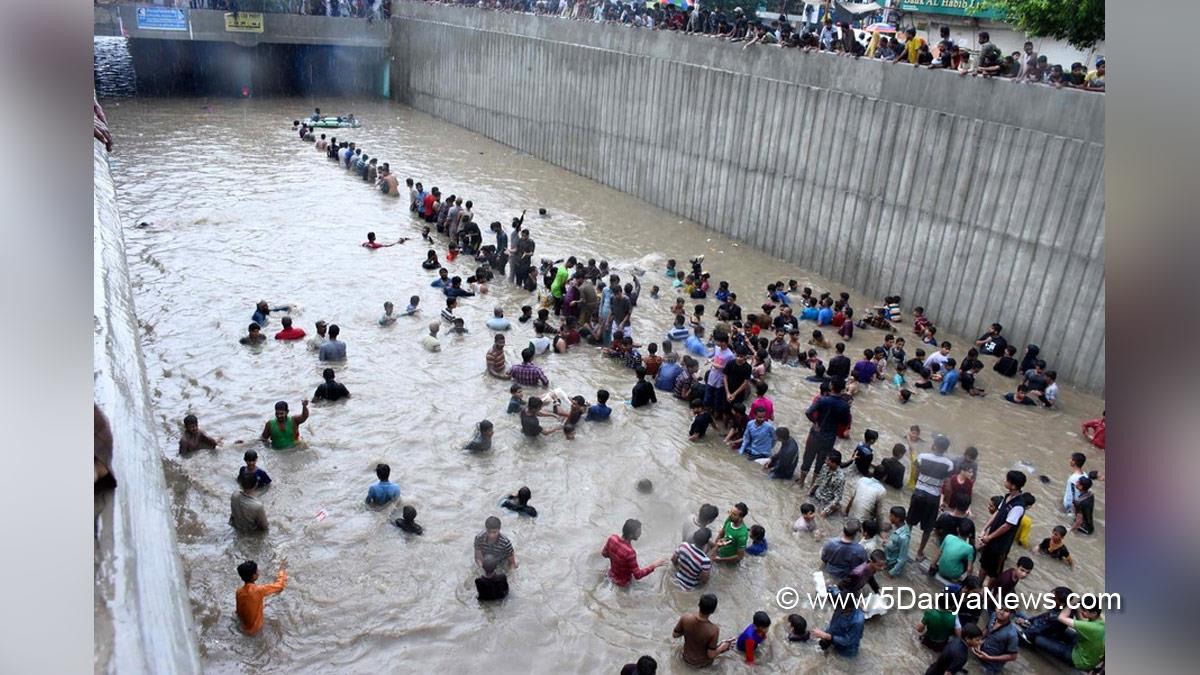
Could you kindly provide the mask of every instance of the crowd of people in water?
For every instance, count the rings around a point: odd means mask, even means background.
[[[851,437],[854,398],[868,388],[888,389],[905,405],[927,396],[986,396],[976,377],[987,366],[1015,384],[1003,399],[1017,405],[1052,408],[1059,403],[1057,376],[1031,344],[1020,355],[995,322],[964,350],[939,337],[930,314],[918,306],[906,317],[899,295],[856,311],[850,295],[800,287],[796,280],[768,282],[762,290],[742,289],[745,311],[736,290],[705,268],[703,255],[656,270],[618,270],[592,258],[539,259],[525,212],[508,224],[492,221],[486,242],[471,200],[396,174],[356,143],[319,134],[297,119],[292,130],[342,171],[406,205],[428,250],[421,264],[442,298],[420,344],[429,351],[440,350],[439,333],[470,330],[456,311],[460,302],[480,302],[494,284],[504,283],[532,294],[514,323],[497,306],[484,327],[495,335],[483,363],[490,377],[511,382],[507,413],[529,441],[560,433],[570,441],[585,423],[608,424],[674,399],[691,410],[688,440],[727,447],[761,466],[765,477],[795,485],[799,517],[775,513],[761,519],[782,524],[778,531],[822,543],[815,591],[860,599],[837,607],[824,628],[811,627],[804,615],[787,614],[781,634],[787,642],[815,641],[826,653],[855,658],[867,621],[883,612],[872,600],[881,581],[915,583],[923,576],[945,602],[925,612],[914,630],[930,653],[929,673],[961,672],[972,656],[985,672],[998,672],[1027,648],[1081,671],[1104,670],[1104,621],[1099,610],[1069,608],[1067,586],[1054,589],[1056,606],[1034,616],[1011,610],[1003,600],[1040,564],[1074,566],[1070,542],[1096,534],[1094,493],[1104,474],[1086,470],[1087,453],[1067,452],[1062,498],[1035,533],[1027,471],[1008,470],[976,523],[975,499],[980,451],[971,445],[957,452],[944,434],[927,439],[918,425],[888,451],[876,446],[880,433],[866,428],[851,453],[842,454],[835,442]],[[699,591],[714,573],[735,573],[745,556],[770,556],[766,527],[746,522],[751,507],[740,501],[725,511],[705,502],[683,525],[673,554],[642,566],[635,548],[643,524],[630,518],[601,547],[612,583],[622,588],[665,568],[682,591]],[[731,651],[750,664],[769,657],[772,615],[759,610],[738,635],[722,640],[713,618],[719,598],[703,593],[696,612],[681,616],[673,631],[685,663],[702,668]],[[598,390],[593,400],[552,388],[544,364],[587,348],[631,371],[629,395],[614,399],[627,410],[614,415],[612,391]],[[304,341],[320,363],[335,364],[348,359],[339,325],[316,321],[311,337],[291,319],[289,306],[260,301],[254,308],[243,345],[263,345],[273,314],[281,314],[275,341]],[[510,593],[507,575],[518,568],[516,548],[493,514],[473,541],[479,601],[500,601]],[[228,523],[240,534],[262,534],[271,527],[259,494],[273,483],[251,448],[237,474]],[[284,590],[288,580],[285,559],[273,584],[259,584],[256,561],[239,564],[235,611],[247,635],[262,630],[264,597]],[[423,535],[415,504],[403,503],[389,465],[380,463],[364,500],[371,509],[396,508],[393,524],[409,538]],[[769,392],[773,377],[801,377],[819,388],[803,415],[801,434],[782,424]],[[286,401],[277,402],[260,435],[264,447],[279,451],[302,447],[300,429],[311,414],[307,397],[296,415]],[[672,303],[672,324],[661,337],[634,336],[631,317],[647,301]],[[219,446],[192,414],[185,416],[178,450],[182,456]],[[497,508],[522,518],[537,518],[531,489],[523,485],[503,499]],[[311,399],[334,401],[352,396],[328,366]],[[402,312],[386,302],[379,326],[422,316],[421,295],[413,295]],[[490,453],[496,423],[482,419],[464,451]],[[1084,441],[1104,449],[1104,416],[1081,424]],[[507,335],[524,331],[519,364],[506,362]],[[624,667],[621,673],[654,673],[658,662],[650,654]],[[361,246],[372,251],[407,242],[407,236],[386,243],[370,232]],[[886,506],[908,493],[908,506]],[[707,318],[710,299],[718,304],[711,322]],[[637,489],[654,490],[644,478]]]
[[[824,3],[800,3],[800,20],[793,21],[785,13],[769,19],[736,6],[730,13],[723,8],[691,5],[684,7],[665,1],[652,4],[609,0],[425,0],[431,2],[625,25],[642,29],[672,31],[744,44],[745,48],[760,46],[829,52],[842,55],[954,71],[962,75],[1007,78],[1022,82],[1101,92],[1105,89],[1105,59],[1099,58],[1091,70],[1083,63],[1051,64],[1046,56],[1037,53],[1032,42],[1025,42],[1021,51],[1004,54],[984,30],[977,34],[978,49],[970,50],[952,36],[949,26],[940,26],[938,43],[932,45],[912,26],[900,31],[889,28],[881,32],[865,31],[874,21],[835,21]]]

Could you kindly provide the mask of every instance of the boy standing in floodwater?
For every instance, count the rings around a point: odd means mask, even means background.
[[[254,583],[258,578],[258,567],[255,561],[249,560],[244,562],[237,567],[238,574],[245,583],[235,592],[236,612],[243,630],[247,635],[255,635],[261,630],[263,623],[263,607],[265,597],[279,593],[286,587],[288,575],[286,570],[287,560],[282,559],[276,581],[270,584],[260,585]]]

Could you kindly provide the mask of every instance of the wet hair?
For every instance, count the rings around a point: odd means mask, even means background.
[[[859,520],[855,518],[847,518],[843,527],[843,535],[848,538],[853,538],[857,536],[861,529],[861,524]]]
[[[478,425],[479,431],[485,433],[492,430],[495,427],[491,421],[485,419],[480,421]]]
[[[864,538],[869,539],[876,536],[879,531],[879,524],[874,518],[870,518],[863,521],[861,525],[861,532]]]
[[[971,495],[965,492],[955,492],[949,501],[950,507],[954,510],[965,511],[970,507],[971,501]]]
[[[623,525],[622,530],[622,538],[630,540],[636,539],[641,535],[642,525],[640,521],[636,519],[627,519]]]
[[[901,520],[905,520],[907,515],[905,507],[901,506],[894,506],[889,510],[889,514],[896,517]]]
[[[254,450],[247,450],[244,454],[244,461],[248,463],[249,462],[258,460],[258,453]]]
[[[869,557],[870,563],[886,563],[886,555],[882,549],[876,548],[870,553]]]
[[[911,398],[912,394],[911,390],[905,388],[900,391],[900,397],[903,402],[908,402]]]
[[[842,457],[840,451],[835,450],[831,450],[826,453],[826,462],[832,462],[836,464],[840,464]]]
[[[976,624],[966,623],[968,624],[961,626],[960,638],[965,641],[975,639],[982,637],[982,629]]]
[[[698,604],[699,613],[706,615],[710,615],[716,610],[718,603],[718,599],[716,595],[711,593],[706,593],[700,597]]]
[[[239,576],[245,583],[249,583],[253,582],[258,570],[258,567],[256,562],[252,560],[247,560],[236,567]]]
[[[340,328],[337,324],[333,324],[328,327],[327,332],[330,339],[335,339],[340,333]]]
[[[1016,470],[1009,470],[1006,475],[1006,481],[1014,486],[1018,490],[1022,489],[1025,485],[1027,480],[1026,476],[1023,472]]]
[[[1077,479],[1076,484],[1079,489],[1086,492],[1086,491],[1090,490],[1093,484],[1093,480],[1089,476],[1084,476]]]
[[[1031,572],[1034,568],[1034,563],[1032,559],[1027,556],[1021,556],[1018,560],[1016,566]]]
[[[482,567],[485,574],[490,575],[497,569],[499,561],[494,557],[488,556],[483,558]]]
[[[416,508],[410,505],[405,505],[402,510],[402,518],[407,521],[412,521],[416,519],[417,513]]]
[[[807,641],[811,635],[807,627],[807,621],[800,614],[790,614],[787,618],[792,634],[796,636],[799,641]]]
[[[1086,462],[1087,458],[1084,454],[1079,452],[1075,452],[1070,455],[1071,462],[1074,466],[1078,468],[1082,468]]]
[[[749,507],[743,502],[739,502],[734,505],[734,508],[738,510],[743,518],[749,513]]]
[[[390,476],[390,466],[384,463],[380,463],[375,467],[375,472],[380,481],[387,481]]]
[[[958,532],[958,536],[966,541],[971,541],[974,537],[976,530],[974,522],[969,519],[964,519],[959,523]]]
[[[198,418],[193,414],[189,414],[184,417],[183,421],[185,425],[192,424],[198,424]]]
[[[601,389],[597,391],[596,397],[599,404],[603,404],[607,402],[611,394],[606,389]]]
[[[485,530],[499,530],[502,524],[500,518],[493,516],[489,516],[485,521]]]
[[[1057,534],[1061,537],[1065,537],[1068,532],[1065,526],[1057,525],[1052,530],[1053,533]]]
[[[700,521],[707,524],[715,520],[719,515],[719,509],[714,505],[706,503],[700,507],[698,515]]]
[[[1025,508],[1027,509],[1032,506],[1036,503],[1036,498],[1032,493],[1027,493],[1023,495],[1023,503]]]
[[[768,628],[771,624],[770,616],[764,611],[756,611],[753,616],[753,625],[758,628]]]
[[[518,502],[523,505],[528,503],[531,498],[531,490],[527,486],[523,486],[517,490],[516,497]]]
[[[253,490],[257,485],[257,478],[254,474],[248,473],[242,473],[238,479],[239,486],[244,490]]]
[[[251,322],[248,326],[248,332],[253,332],[261,330],[261,327],[256,322]]]
[[[867,429],[864,433],[864,440],[869,444],[877,441],[879,437],[879,433],[875,430],[871,429]]]
[[[749,532],[749,536],[751,540],[756,541],[762,540],[765,536],[765,528],[762,526],[757,524],[750,527]]]
[[[322,373],[323,379],[327,381],[332,381],[335,377],[335,371],[331,368],[325,368]]]
[[[510,393],[512,394],[516,394],[517,392],[522,390],[522,388],[520,384],[515,384],[515,383],[510,386]]]
[[[815,513],[815,506],[808,502],[803,503],[800,509],[801,514],[808,514]]]

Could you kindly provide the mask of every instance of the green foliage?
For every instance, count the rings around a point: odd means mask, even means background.
[[[1049,37],[1066,41],[1077,48],[1086,49],[1105,39],[1105,0],[987,0],[980,6],[988,8],[1002,10],[1008,15],[1006,20],[1033,37]]]

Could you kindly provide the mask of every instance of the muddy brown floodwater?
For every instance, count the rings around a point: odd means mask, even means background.
[[[444,338],[441,353],[429,354],[417,344],[443,298],[420,265],[427,247],[417,242],[371,252],[358,246],[370,229],[383,241],[420,234],[403,201],[389,198],[338,168],[291,132],[291,121],[314,107],[355,113],[366,122],[361,129],[325,132],[358,143],[398,172],[474,201],[478,222],[507,221],[525,208],[539,257],[591,256],[608,260],[626,278],[636,264],[649,269],[632,325],[636,338],[662,340],[674,293],[650,300],[649,284],[665,286],[663,260],[703,253],[714,280],[728,280],[746,308],[758,305],[769,280],[794,278],[818,290],[850,291],[858,308],[879,302],[557,167],[387,101],[128,99],[106,104],[117,145],[113,156],[149,375],[203,660],[209,672],[613,672],[645,652],[658,658],[663,672],[686,672],[670,634],[679,613],[694,611],[698,593],[680,593],[663,570],[623,590],[607,582],[600,547],[631,516],[645,523],[637,548],[644,564],[674,551],[682,520],[702,503],[750,505],[749,523],[766,527],[770,553],[718,571],[706,589],[718,595],[721,637],[736,635],[760,608],[773,616],[769,651],[759,671],[795,673],[822,669],[918,673],[933,657],[911,637],[920,612],[894,612],[868,623],[861,654],[853,664],[785,640],[786,614],[773,600],[783,585],[808,591],[820,544],[789,534],[803,500],[798,488],[764,479],[759,468],[710,439],[687,443],[688,410],[669,396],[644,412],[616,405],[611,424],[586,424],[573,442],[556,435],[530,443],[505,411],[509,384],[485,376],[483,355],[493,339],[483,323],[497,304],[513,318],[531,296],[499,282],[489,295],[461,303],[470,334]],[[891,386],[878,384],[855,400],[854,440],[873,427],[885,454],[911,424],[951,437],[953,455],[972,444],[982,451],[974,504],[977,522],[1008,468],[1025,461],[1052,481],[1031,480],[1035,543],[1066,518],[1056,515],[1069,453],[1082,450],[1101,471],[1104,457],[1079,436],[1079,421],[1098,415],[1104,402],[1064,386],[1057,411],[1012,406],[999,397],[1014,386],[989,370],[983,375],[984,399],[921,393],[901,407]],[[270,341],[260,349],[238,345],[258,299],[297,304],[295,319],[310,334],[318,318],[340,324],[350,359],[336,371],[354,397],[332,405],[314,404],[302,449],[277,453],[255,440],[277,399],[297,406],[319,384],[322,367],[304,345]],[[520,561],[507,602],[482,608],[475,599],[472,539],[488,515],[500,515]],[[1104,486],[1098,483],[1097,536],[1068,538],[1076,569],[1042,558],[1022,589],[1043,592],[1063,583],[1079,591],[1104,590]],[[632,375],[591,348],[539,359],[555,386],[591,399],[600,387],[628,397]],[[275,482],[263,497],[272,531],[259,539],[235,536],[228,524],[229,498],[246,448],[255,448]],[[289,558],[290,585],[267,603],[265,629],[256,639],[241,635],[234,615],[235,565],[253,557],[269,579],[283,556]],[[362,502],[380,461],[391,464],[405,503],[417,506],[426,536],[406,539],[390,522],[393,510],[371,511]],[[801,371],[777,366],[769,378],[779,423],[804,436],[803,410],[816,390]],[[190,411],[223,445],[182,459],[175,452],[182,417]],[[496,507],[503,494],[529,485],[540,517],[522,520]],[[477,457],[460,449],[482,417],[496,421],[495,449]],[[385,299],[402,308],[413,293],[422,297],[422,318],[377,325]],[[1012,672],[1054,672],[1051,663],[1024,650]],[[509,334],[509,362],[533,330],[520,324]],[[880,331],[857,331],[850,352],[880,343]],[[933,586],[912,566],[900,583],[923,591]],[[811,625],[824,627],[829,612],[800,607]],[[739,673],[744,668],[729,654],[716,670]],[[889,492],[887,505],[908,504],[908,493]],[[654,481],[651,495],[634,489],[640,477]],[[961,360],[967,339],[949,335]],[[467,277],[465,262],[450,269]]]

